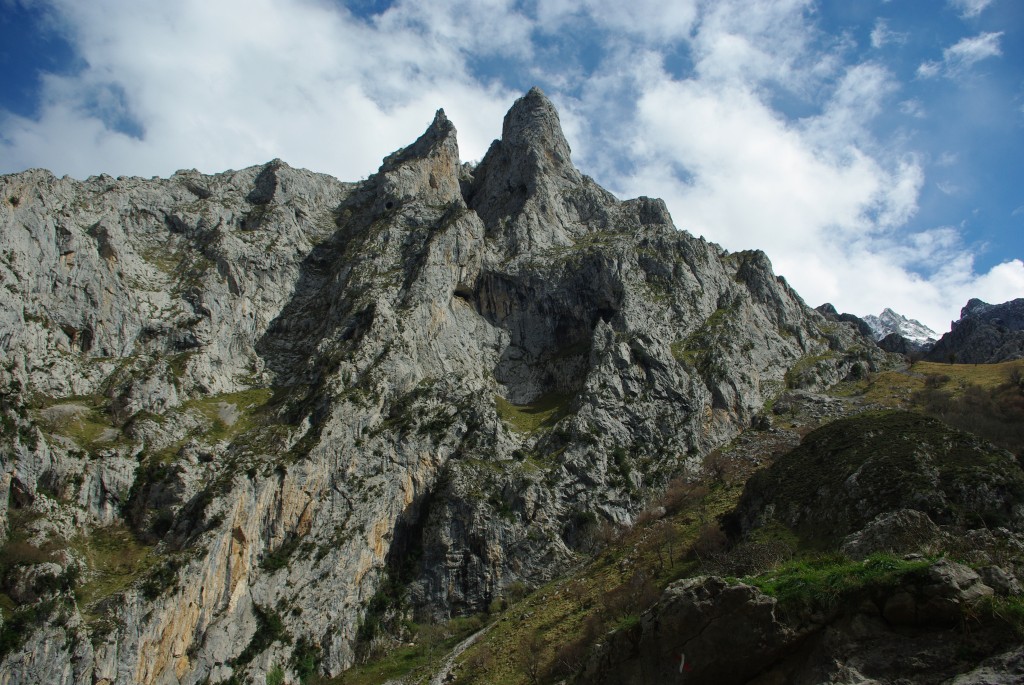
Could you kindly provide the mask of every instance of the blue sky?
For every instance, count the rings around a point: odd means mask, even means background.
[[[528,88],[538,84],[558,106],[577,166],[621,197],[656,195],[665,198],[678,227],[734,250],[761,248],[811,306],[830,300],[841,310],[865,315],[889,306],[944,332],[970,296],[994,302],[1024,296],[1024,4],[1018,0],[632,0],[452,0],[427,3],[406,0],[0,0],[0,174],[38,166],[81,178],[96,174],[166,176],[183,167],[211,173],[281,158],[291,164],[355,181],[372,173],[386,154],[414,140],[442,106],[458,129],[463,160],[478,160],[499,132],[504,111]]]

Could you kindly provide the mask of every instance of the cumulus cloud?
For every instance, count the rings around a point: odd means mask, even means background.
[[[81,177],[94,173],[167,174],[187,165],[213,171],[259,163],[274,157],[351,179],[372,172],[385,154],[409,142],[429,124],[434,109],[442,106],[460,126],[460,139],[466,158],[478,158],[500,131],[501,116],[516,94],[497,86],[480,86],[469,77],[459,42],[435,39],[445,22],[436,18],[429,32],[414,23],[414,14],[397,11],[367,23],[326,4],[302,0],[284,2],[227,0],[215,3],[193,1],[170,4],[149,0],[135,2],[51,0],[69,39],[87,66],[81,72],[66,76],[49,75],[42,83],[40,114],[35,120],[6,114],[0,122],[4,165],[8,170],[40,165]]]

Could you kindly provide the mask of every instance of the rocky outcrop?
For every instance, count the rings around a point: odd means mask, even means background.
[[[717,577],[692,578],[671,584],[658,601],[635,625],[613,632],[594,650],[579,683],[798,683],[869,683],[1014,682],[1021,669],[1015,634],[1009,626],[977,609],[992,592],[970,568],[943,559],[919,570],[831,598],[830,602],[798,610],[750,585],[729,583]],[[977,652],[998,654],[977,667],[971,660]]]
[[[926,358],[932,361],[966,363],[995,363],[1024,358],[1024,297],[1000,304],[992,305],[972,298],[961,311],[960,320],[951,323],[951,330],[940,338]]]
[[[632,684],[685,682],[692,683],[746,683],[777,661],[798,642],[798,633],[776,618],[776,601],[753,587],[741,584],[731,585],[719,577],[698,577],[677,582],[666,589],[655,607],[644,613],[637,625],[610,635],[607,641],[589,661],[580,681],[586,683]]]
[[[808,542],[833,545],[868,525],[877,516],[909,508],[927,515],[934,523],[970,528],[1006,526],[1019,531],[1024,524],[1024,475],[1013,456],[972,435],[956,431],[937,420],[910,413],[889,411],[865,414],[833,422],[808,434],[798,447],[749,479],[736,510],[726,518],[726,528],[737,537],[772,523],[781,524]]]
[[[7,555],[20,570],[43,562],[82,569],[78,583],[44,619],[31,601],[16,609],[27,638],[5,643],[0,681],[187,683],[262,678],[275,665],[297,678],[309,667],[334,676],[382,641],[402,617],[441,617],[483,609],[511,583],[540,584],[572,563],[582,528],[603,520],[629,521],[649,493],[747,426],[784,387],[813,390],[888,362],[886,356],[847,324],[830,322],[804,305],[760,252],[732,253],[675,229],[661,200],[619,201],[573,167],[555,109],[534,89],[511,108],[499,139],[475,169],[460,164],[455,128],[440,111],[418,141],[386,158],[377,174],[354,185],[281,163],[210,176],[184,170],[167,179],[94,177],[82,182],[36,170],[0,178],[0,314],[3,510],[9,521],[34,521],[46,534],[27,542],[9,525]]]
[[[831,303],[824,303],[814,309],[830,320],[852,323],[862,335],[872,338],[877,340],[876,331],[867,321],[853,314],[847,313],[839,313]]]
[[[887,352],[904,355],[919,355],[920,353],[929,351],[932,347],[932,343],[928,343],[922,344],[906,338],[900,334],[895,332],[889,334],[877,341],[878,346]]]

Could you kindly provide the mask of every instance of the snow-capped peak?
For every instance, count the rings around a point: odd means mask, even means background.
[[[880,340],[892,333],[897,333],[908,340],[921,344],[935,342],[938,337],[937,333],[917,320],[911,319],[895,312],[889,308],[885,308],[879,316],[869,315],[862,318],[869,325],[873,332],[876,340]]]

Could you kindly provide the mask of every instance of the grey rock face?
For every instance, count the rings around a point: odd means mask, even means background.
[[[294,670],[292,654],[301,648],[329,676],[349,667],[389,622],[406,615],[442,617],[482,609],[511,583],[541,584],[575,560],[574,546],[599,520],[628,521],[649,493],[745,427],[785,387],[815,390],[887,360],[849,326],[829,321],[805,306],[760,252],[731,253],[676,229],[659,199],[619,201],[575,169],[551,103],[536,89],[517,102],[506,118],[502,136],[475,169],[460,165],[455,129],[441,111],[417,142],[387,157],[376,175],[355,185],[289,167],[282,162],[210,176],[184,170],[167,179],[95,177],[83,182],[34,171],[0,177],[0,325],[4,515],[11,521],[46,520],[56,550],[46,563],[84,566],[84,590],[61,626],[78,650],[37,652],[32,639],[0,661],[0,682],[92,682],[192,683],[238,676],[260,680],[275,664]],[[126,567],[114,584],[98,540],[121,540]],[[408,602],[386,593],[397,585],[409,588]]]
[[[901,554],[933,554],[941,548],[942,532],[925,513],[910,508],[880,514],[861,530],[846,537],[841,547],[841,552],[854,559],[864,559],[875,553],[881,552]]]
[[[853,314],[847,313],[839,313],[831,303],[826,303],[814,308],[827,318],[834,321],[842,321],[854,324],[859,332],[863,335],[872,339],[879,340],[874,327],[867,321]]]

